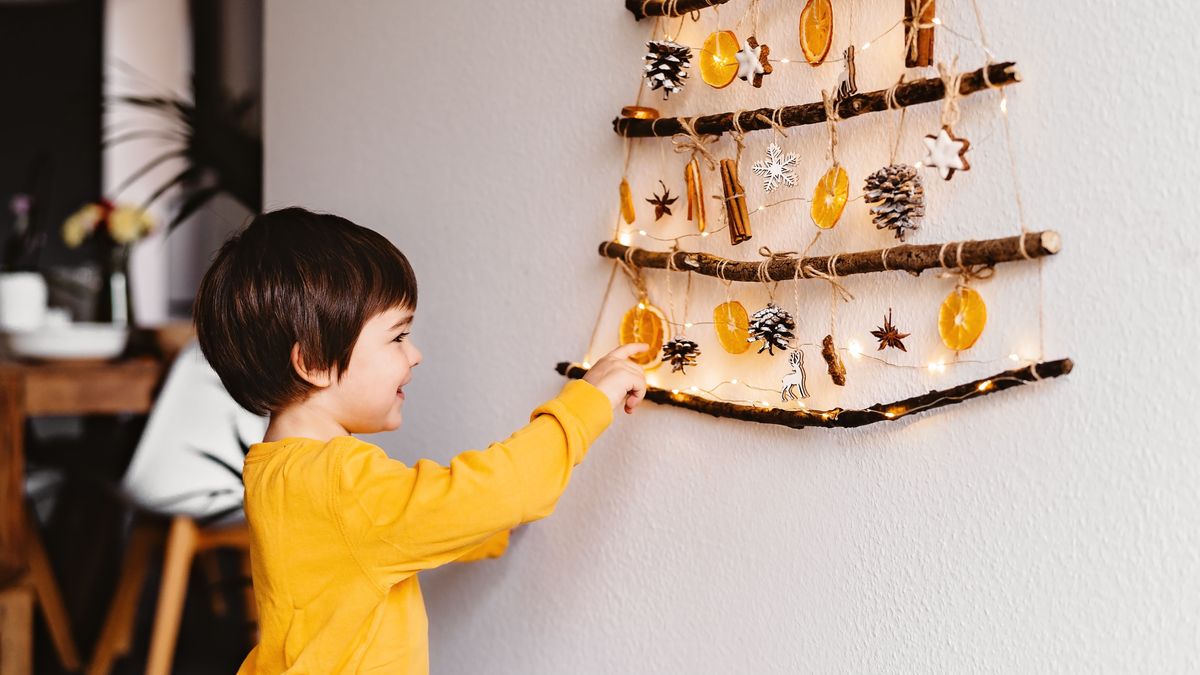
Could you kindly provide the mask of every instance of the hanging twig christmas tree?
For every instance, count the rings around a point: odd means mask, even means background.
[[[1071,372],[1070,358],[1039,362],[1009,355],[1019,366],[952,387],[861,408],[837,406],[818,410],[805,404],[815,386],[840,390],[849,380],[842,351],[863,358],[861,348],[836,339],[835,306],[856,299],[838,280],[845,276],[905,271],[915,277],[932,268],[959,279],[938,310],[937,325],[943,344],[957,355],[975,345],[987,322],[987,307],[973,283],[993,276],[996,264],[1040,262],[1062,250],[1061,237],[1054,231],[1027,231],[1020,197],[1021,232],[1013,237],[914,244],[926,212],[926,176],[947,181],[971,169],[969,140],[956,134],[960,98],[989,90],[1001,91],[1001,112],[1008,114],[1002,87],[1021,82],[1014,63],[993,63],[985,43],[986,65],[969,72],[938,62],[938,76],[906,81],[903,75],[889,88],[858,94],[855,45],[833,51],[843,58],[830,61],[836,9],[831,0],[807,0],[799,14],[802,62],[814,67],[841,62],[842,75],[836,91],[823,91],[819,102],[687,117],[664,117],[639,102],[625,108],[612,127],[625,139],[627,172],[633,137],[671,138],[678,152],[691,152],[685,171],[688,220],[696,223],[699,240],[727,228],[731,247],[754,238],[748,218],[766,207],[748,210],[739,170],[746,133],[770,129],[775,136],[765,160],[753,164],[764,192],[795,188],[801,156],[785,152],[778,140],[791,128],[822,123],[828,128],[830,162],[808,200],[817,234],[802,251],[776,252],[760,246],[760,260],[740,260],[682,248],[678,236],[669,252],[630,246],[628,226],[637,220],[628,176],[622,178],[617,231],[599,246],[599,255],[614,260],[609,290],[620,268],[629,276],[640,300],[621,320],[620,342],[648,342],[654,349],[633,358],[650,371],[667,362],[678,378],[690,380],[706,372],[699,342],[682,333],[696,323],[676,320],[672,298],[671,321],[653,303],[642,269],[666,269],[669,298],[671,276],[683,272],[719,279],[726,287],[726,301],[713,311],[716,342],[729,354],[786,359],[777,406],[765,400],[728,400],[714,393],[719,386],[740,384],[737,377],[712,386],[648,387],[647,399],[715,415],[795,427],[854,427],[888,421]],[[866,178],[860,198],[870,206],[867,227],[890,234],[898,243],[884,248],[808,256],[808,249],[840,222],[851,192],[848,174],[837,158],[839,121],[891,109],[903,112],[906,107],[941,101],[941,128],[921,138],[926,156],[913,165],[896,162],[897,143],[889,163]],[[721,90],[740,78],[757,89],[776,64],[786,64],[758,33],[759,0],[747,0],[751,34],[744,42],[728,30],[716,29],[700,48],[690,48],[673,36],[658,33],[664,22],[656,20],[645,69],[647,86],[677,95],[702,84]],[[802,284],[819,284],[831,294],[829,333],[804,342],[794,314],[776,300],[771,288],[781,282],[791,283],[798,296]],[[933,0],[906,0],[905,14],[891,28],[904,27],[904,65],[933,66],[934,30],[941,25]],[[681,17],[728,0],[626,0],[635,17]],[[890,308],[871,335],[881,351],[907,355],[909,331],[900,329]],[[704,217],[703,168],[719,173],[722,205],[723,226],[714,230]],[[730,295],[733,281],[768,285],[771,301],[753,314]],[[649,199],[656,219],[671,215],[666,184]],[[736,156],[718,159],[710,146],[723,135],[733,139]],[[559,374],[582,378],[590,363],[558,363]],[[819,356],[805,372],[804,349],[819,349]],[[700,79],[685,78],[692,61],[698,61]],[[942,360],[929,364],[931,373],[946,369]],[[1004,130],[1011,159],[1012,146],[1006,119]]]

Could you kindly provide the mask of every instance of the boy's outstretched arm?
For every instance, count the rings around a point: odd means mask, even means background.
[[[378,447],[363,442],[347,443],[341,448],[338,508],[349,545],[365,568],[382,573],[386,585],[412,574],[475,554],[485,542],[499,548],[501,540],[489,541],[522,523],[535,521],[552,513],[569,480],[573,467],[583,460],[589,446],[611,423],[613,406],[623,404],[629,413],[644,396],[644,376],[640,367],[627,359],[639,345],[625,345],[601,359],[594,367],[596,384],[586,379],[568,382],[557,396],[534,409],[528,425],[485,449],[462,452],[446,466],[422,459],[411,467],[387,457]]]

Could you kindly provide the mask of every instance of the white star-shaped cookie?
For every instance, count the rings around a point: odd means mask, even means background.
[[[944,126],[937,135],[928,135],[923,138],[927,150],[927,154],[923,161],[924,165],[936,168],[943,180],[950,180],[956,171],[966,171],[970,169],[970,164],[964,156],[970,145],[968,139],[955,137],[949,126]]]
[[[738,64],[737,76],[745,82],[753,78],[752,86],[761,87],[763,75],[771,73],[773,69],[768,60],[769,49],[768,45],[759,45],[755,37],[751,36],[744,41],[742,49],[735,54]]]

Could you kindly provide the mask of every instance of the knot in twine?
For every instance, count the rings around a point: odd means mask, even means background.
[[[675,134],[672,138],[676,153],[691,152],[693,160],[699,154],[704,159],[710,170],[715,170],[717,166],[717,161],[706,146],[710,143],[717,141],[720,136],[712,134],[698,134],[695,130],[695,118],[679,118],[679,124],[684,129],[683,133]]]
[[[958,102],[963,74],[956,69],[957,57],[948,66],[939,60],[937,67],[944,86],[945,91],[941,116],[941,122],[943,126],[953,127],[960,120],[960,111]]]
[[[940,247],[938,256],[939,264],[948,270],[938,274],[938,278],[960,277],[959,286],[967,286],[971,281],[991,279],[996,272],[992,264],[964,265],[962,258],[962,252],[965,241],[958,242],[946,242]],[[956,246],[956,265],[952,269],[945,261],[944,256],[947,248],[952,245]]]
[[[822,90],[823,101],[827,124],[830,136],[830,144],[829,149],[831,162],[836,166],[838,164],[836,152],[838,143],[837,123],[840,119],[837,108],[837,102],[826,90]]]
[[[920,21],[935,0],[921,0],[914,9],[912,20],[906,20],[905,22],[908,27],[905,49],[911,59],[916,59],[918,52],[918,45],[917,40],[918,34],[918,30],[927,30],[935,27],[934,23]]]

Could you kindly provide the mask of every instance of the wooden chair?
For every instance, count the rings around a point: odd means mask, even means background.
[[[81,663],[73,637],[69,619],[34,517],[29,509],[24,539],[27,549],[27,571],[12,580],[0,590],[0,675],[26,675],[32,671],[32,626],[34,605],[40,608],[46,621],[55,650],[61,665],[69,671],[79,671]]]
[[[128,544],[117,588],[87,672],[93,675],[109,673],[115,660],[131,648],[138,602],[152,558],[161,544],[164,550],[162,575],[146,671],[150,675],[165,675],[170,671],[193,560],[215,582],[216,548],[232,548],[239,552],[248,616],[256,621],[253,593],[249,585],[249,533],[241,517],[242,494],[241,469],[249,442],[261,439],[268,420],[245,411],[232,400],[194,342],[180,351],[159,395],[122,483],[123,492],[140,508]],[[223,595],[210,594],[216,614],[225,612]]]
[[[239,551],[243,578],[249,581],[249,533],[244,523],[225,527],[201,528],[192,517],[180,515],[174,517],[166,529],[163,568],[146,671],[147,675],[166,675],[170,672],[192,564],[198,555],[207,563],[210,584],[217,581],[211,573],[216,561],[207,555],[219,548],[233,548]],[[131,648],[137,606],[154,553],[164,534],[162,524],[143,519],[134,528],[126,554],[116,592],[90,664],[87,671],[88,675],[107,675],[116,660]],[[244,595],[250,620],[257,620],[252,587],[246,582]],[[216,613],[223,614],[225,610],[222,596],[215,592],[212,597]]]

